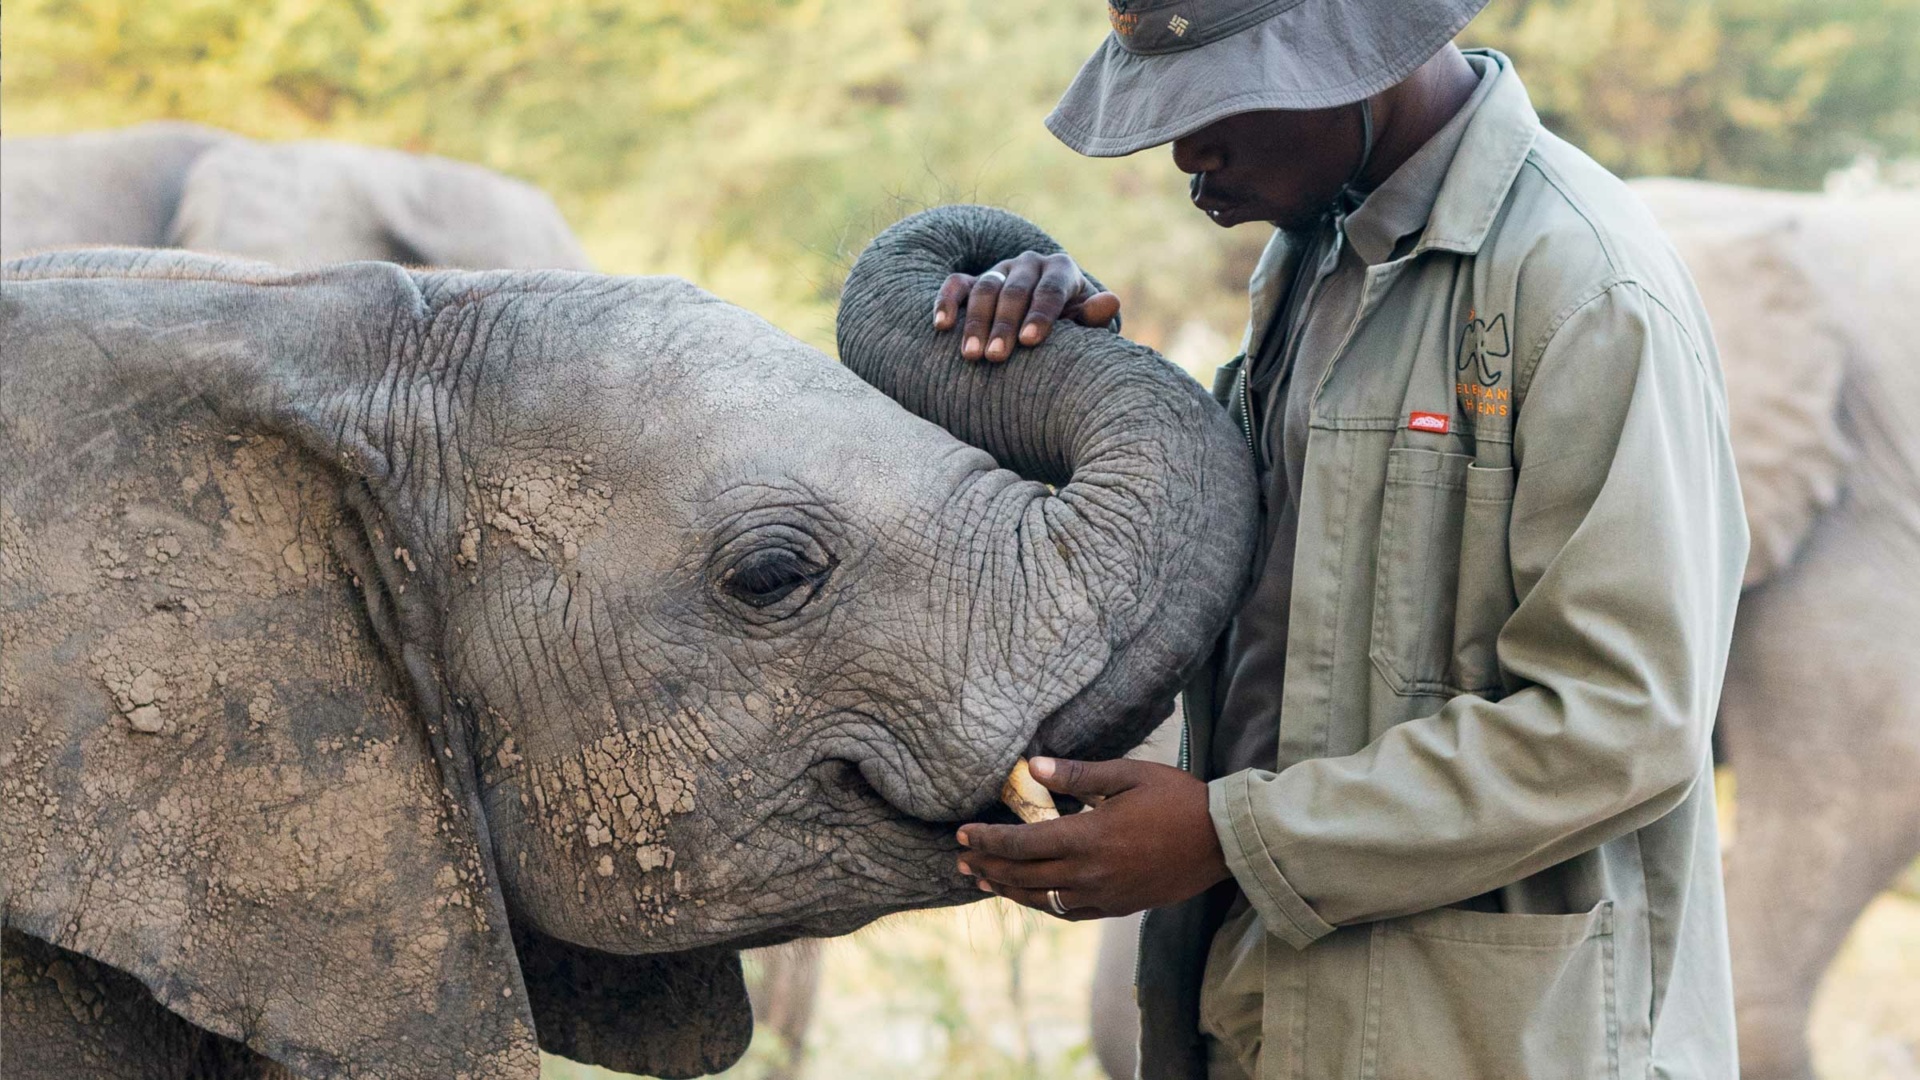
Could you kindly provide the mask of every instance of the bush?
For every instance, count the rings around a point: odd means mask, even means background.
[[[833,299],[849,259],[877,229],[914,207],[955,200],[998,202],[1035,218],[1127,299],[1129,334],[1158,345],[1190,340],[1216,352],[1244,318],[1244,283],[1264,237],[1257,226],[1221,236],[1187,206],[1184,180],[1158,150],[1118,161],[1086,162],[1055,142],[1039,121],[1106,28],[1098,2],[956,6],[927,0],[416,0],[406,3],[328,0],[11,0],[0,28],[0,124],[10,134],[104,127],[163,117],[203,121],[264,138],[336,137],[465,158],[532,180],[552,192],[604,269],[682,274],[762,312],[815,344],[830,345]],[[1862,150],[1894,155],[1920,150],[1920,0],[1498,0],[1462,37],[1513,53],[1548,123],[1615,168],[1807,187]],[[1222,357],[1181,357],[1199,368]]]

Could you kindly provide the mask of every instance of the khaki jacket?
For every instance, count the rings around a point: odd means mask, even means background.
[[[1300,517],[1277,771],[1211,778],[1211,811],[1230,866],[1265,931],[1259,962],[1263,1079],[1734,1078],[1735,1048],[1709,746],[1747,547],[1718,363],[1705,314],[1680,260],[1626,186],[1541,126],[1510,63],[1493,53],[1503,70],[1466,133],[1424,234],[1409,255],[1368,269],[1356,318],[1313,399]],[[1205,1075],[1196,1019],[1208,946],[1223,905],[1217,892],[1149,915],[1141,939],[1142,1075],[1151,1078]],[[1252,283],[1251,354],[1288,278],[1286,243],[1276,238]],[[1206,763],[1213,671],[1188,691],[1189,762]],[[1222,371],[1222,400],[1238,395],[1238,360]]]

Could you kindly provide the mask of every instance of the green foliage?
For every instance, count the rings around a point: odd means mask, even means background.
[[[1817,187],[1824,175],[1860,154],[1909,155],[1920,151],[1920,0],[1496,0],[1467,36],[1497,43],[1514,58],[1546,123],[1620,173],[1687,175],[1788,187]]]
[[[431,0],[381,5],[320,0],[259,0],[242,6],[197,0],[14,0],[4,20],[4,126],[10,134],[108,126],[163,116],[203,121],[265,138],[328,136],[447,154],[523,176],[552,191],[600,265],[614,271],[680,273],[761,311],[815,343],[830,343],[832,300],[849,259],[876,229],[915,207],[966,198],[1011,205],[1046,223],[1123,287],[1177,264],[1185,278],[1204,260],[1208,226],[1184,208],[1182,179],[1156,154],[1115,166],[1088,165],[1052,140],[1038,121],[1105,26],[1097,6],[968,10],[921,0],[585,3],[556,0]],[[1214,289],[1226,322],[1237,318],[1239,281]],[[1127,205],[1149,191],[1151,206]]]
[[[335,137],[462,157],[529,179],[552,191],[599,264],[610,271],[680,273],[761,312],[816,344],[830,344],[832,300],[848,260],[877,228],[918,206],[963,199],[1005,204],[1038,220],[1127,299],[1129,334],[1163,346],[1186,339],[1194,366],[1210,366],[1243,319],[1243,284],[1263,238],[1257,225],[1223,236],[1186,206],[1184,181],[1159,150],[1116,162],[1081,160],[1052,139],[1039,121],[1106,29],[1100,3],[960,5],[914,0],[10,0],[0,27],[0,125],[11,134],[97,128],[162,117],[198,120],[266,138]],[[1549,124],[1624,173],[1664,172],[1806,186],[1865,149],[1896,156],[1920,149],[1920,0],[1500,0],[1462,36],[1514,54]]]

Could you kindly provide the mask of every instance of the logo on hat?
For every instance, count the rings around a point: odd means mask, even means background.
[[[1176,13],[1168,22],[1168,29],[1177,37],[1183,37],[1191,24],[1189,20]]]

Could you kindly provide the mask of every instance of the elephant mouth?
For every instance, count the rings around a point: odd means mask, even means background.
[[[886,789],[898,789],[902,783],[878,767],[876,758],[854,759],[835,757],[822,760],[807,770],[825,803],[837,817],[882,808],[902,826],[950,839],[957,826],[972,822],[995,824],[1018,824],[1020,819],[1003,803],[993,799],[969,812],[945,813],[935,816],[919,813],[904,799],[889,797]],[[882,778],[877,784],[873,778],[877,775]]]
[[[969,822],[1018,824],[1015,814],[997,801],[973,814],[933,819],[917,815],[887,798],[868,778],[871,770],[846,757],[822,759],[807,770],[813,808],[811,827],[835,838],[825,856],[825,872],[835,878],[859,884],[838,902],[814,909],[749,935],[739,947],[748,948],[798,937],[828,937],[848,933],[885,916],[913,909],[959,905],[984,898],[972,881],[956,872],[955,858],[960,850],[955,834],[959,825]]]

